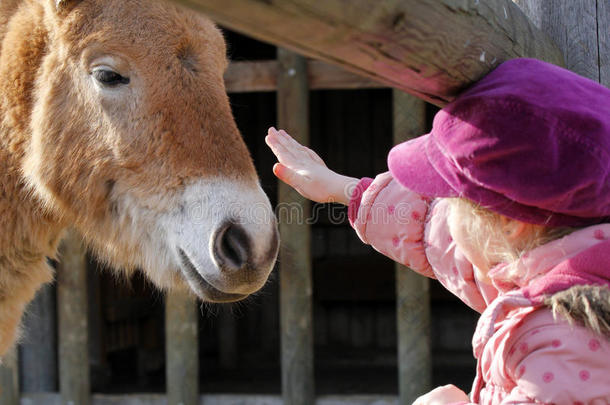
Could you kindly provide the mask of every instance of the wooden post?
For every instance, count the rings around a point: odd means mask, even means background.
[[[19,405],[20,401],[18,371],[17,350],[13,349],[2,358],[2,363],[0,366],[0,405]]]
[[[198,339],[198,306],[196,301],[193,297],[182,292],[169,292],[166,297],[165,309],[166,345],[166,380],[168,405],[199,405],[199,362]]]
[[[284,405],[309,405],[314,404],[313,345],[312,302],[311,235],[310,227],[305,220],[309,217],[310,203],[290,187],[280,182],[278,204],[279,227],[282,241],[279,260],[280,278],[280,302],[282,389]],[[306,71],[306,62],[304,58],[283,49],[278,49],[279,71],[277,100],[278,110],[278,125],[289,132],[299,143],[309,145],[309,94]]]
[[[20,346],[20,379],[23,392],[55,392],[57,388],[57,355],[56,322],[56,301],[55,286],[51,284],[46,284],[38,291],[35,298],[29,305],[23,320],[23,336]]]
[[[348,70],[410,93],[440,106],[451,100],[468,85],[479,79],[503,61],[518,57],[532,57],[563,65],[561,54],[548,38],[534,26],[511,0],[323,0],[171,0],[199,10],[227,27],[266,42],[288,48],[295,52],[341,66]]]
[[[90,378],[88,346],[87,265],[86,250],[79,235],[73,230],[69,231],[60,248],[60,260],[57,270],[57,294],[59,377],[60,391],[63,405],[90,405]]]
[[[399,382],[399,404],[407,405],[412,403],[417,397],[428,391],[431,387],[430,319],[429,286],[429,280],[406,267],[396,263],[396,305],[397,321]],[[426,106],[424,102],[410,95],[394,89],[393,94],[393,140],[395,144],[403,142],[411,138],[424,134],[426,127]]]

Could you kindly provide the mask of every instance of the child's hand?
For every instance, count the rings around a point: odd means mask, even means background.
[[[412,405],[444,405],[463,402],[468,403],[470,402],[469,398],[466,393],[465,393],[454,385],[445,385],[437,388],[422,396],[416,399]]]
[[[265,140],[279,161],[273,168],[274,175],[289,185],[306,198],[320,203],[335,202],[345,204],[349,203],[351,191],[357,183],[357,179],[340,175],[330,170],[319,156],[312,150],[299,144],[283,130],[278,131],[271,127]]]

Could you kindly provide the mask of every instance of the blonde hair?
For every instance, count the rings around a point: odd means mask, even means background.
[[[510,238],[506,231],[510,223],[520,222],[489,210],[469,200],[462,198],[449,198],[452,216],[457,216],[470,238],[469,242],[474,246],[479,247],[482,257],[489,263],[493,265],[500,263],[514,263],[526,252],[572,232],[574,228],[552,228],[541,225],[522,223],[522,228],[518,238]]]
[[[575,228],[555,228],[538,225],[521,223],[522,229],[518,238],[509,238],[505,230],[512,222],[517,221],[491,211],[469,200],[461,198],[450,198],[451,216],[459,216],[460,224],[467,232],[470,244],[479,248],[483,258],[492,265],[500,263],[515,263],[525,252],[562,237],[576,230]],[[544,304],[551,309],[555,319],[563,318],[571,324],[578,324],[600,335],[610,338],[610,288],[604,286],[586,285],[579,285],[556,293],[545,298]],[[510,277],[518,276],[517,265],[507,272]]]

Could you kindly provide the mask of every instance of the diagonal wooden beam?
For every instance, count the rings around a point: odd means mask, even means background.
[[[304,55],[338,65],[353,72],[407,92],[438,105],[443,105],[455,97],[462,89],[480,78],[502,61],[518,57],[532,57],[563,65],[562,54],[546,35],[536,28],[512,0],[252,0],[170,0],[203,12],[222,25],[250,36],[297,52]]]

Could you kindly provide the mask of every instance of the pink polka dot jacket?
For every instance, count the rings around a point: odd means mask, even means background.
[[[563,290],[574,284],[610,284],[610,231],[610,224],[595,225],[578,231],[526,253],[518,262],[520,276],[506,283],[507,265],[498,265],[489,272],[491,284],[477,279],[472,265],[459,250],[450,235],[447,223],[449,208],[446,200],[439,199],[432,201],[405,188],[396,182],[388,172],[373,179],[363,178],[354,191],[348,210],[351,223],[361,240],[385,255],[425,276],[434,278],[468,305],[481,314],[473,339],[473,352],[478,361],[477,374],[470,396],[472,404],[610,404],[610,341],[585,328],[554,319],[550,309],[542,304],[544,294]],[[582,257],[585,271],[571,270],[567,265]]]

